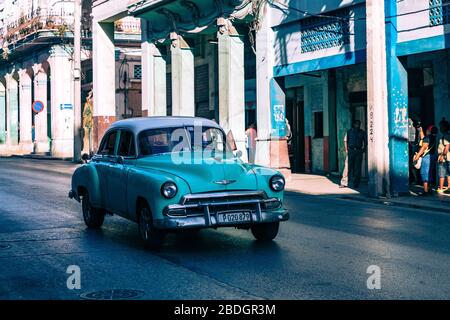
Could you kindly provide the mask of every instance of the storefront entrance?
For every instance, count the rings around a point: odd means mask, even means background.
[[[304,130],[305,132],[304,115],[304,87],[289,88],[286,93],[286,115],[290,128],[290,134],[288,137],[288,145],[291,170],[294,173],[305,173],[305,137]]]

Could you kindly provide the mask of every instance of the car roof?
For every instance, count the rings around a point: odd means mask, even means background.
[[[144,130],[171,127],[187,126],[191,126],[200,124],[203,126],[208,127],[221,128],[215,121],[199,117],[179,116],[151,116],[149,117],[145,117],[133,118],[122,120],[117,121],[112,124],[108,130],[115,129],[128,129],[136,134]]]

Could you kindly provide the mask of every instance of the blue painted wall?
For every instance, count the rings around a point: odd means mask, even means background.
[[[6,142],[6,93],[4,88],[2,88],[4,84],[0,84],[0,134],[0,144],[2,144]]]
[[[285,94],[284,89],[276,79],[272,78],[270,82],[270,88],[271,110],[271,137],[279,138],[287,136],[286,135],[285,117],[286,111],[285,100]]]
[[[390,158],[390,183],[391,193],[395,195],[408,192],[409,168],[408,141],[408,82],[406,70],[400,61],[396,54],[397,40],[397,18],[395,16],[397,12],[396,0],[385,0],[385,17],[392,17],[386,19],[386,49],[387,71],[388,105],[389,150]]]

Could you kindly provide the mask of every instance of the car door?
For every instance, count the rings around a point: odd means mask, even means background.
[[[108,210],[110,209],[109,202],[110,198],[109,195],[108,184],[110,167],[111,163],[115,162],[115,152],[119,136],[117,130],[113,130],[108,132],[107,132],[102,140],[98,153],[92,158],[92,162],[96,168],[99,180],[99,184],[101,197],[101,207]]]
[[[134,166],[136,157],[134,137],[132,132],[128,130],[120,130],[118,146],[115,158],[115,161],[109,164],[109,176],[108,190],[110,201],[111,209],[113,212],[123,216],[127,215],[127,182],[128,172],[131,166]]]

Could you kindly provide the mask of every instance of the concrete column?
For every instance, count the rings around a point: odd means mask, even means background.
[[[279,82],[273,78],[274,54],[274,34],[270,24],[270,14],[261,14],[262,19],[260,27],[256,34],[256,51],[257,97],[257,118],[258,134],[256,156],[256,163],[262,165],[276,168],[281,170],[289,178],[290,167],[287,147],[285,125],[284,121],[285,113],[285,99],[283,89]],[[266,10],[267,6],[261,9]],[[274,115],[277,110],[277,116]]]
[[[142,50],[142,112],[143,116],[151,116],[156,115],[163,116],[167,115],[166,90],[166,62],[160,51],[156,46],[156,45],[148,41],[146,41],[141,44]]]
[[[51,128],[52,136],[51,155],[55,157],[66,158],[73,158],[74,130],[74,110],[73,87],[72,67],[69,53],[63,48],[59,46],[55,46],[51,48],[51,55],[49,60],[51,71],[51,116]]]
[[[439,54],[438,58],[433,60],[433,70],[434,86],[433,90],[434,102],[434,113],[435,117],[434,122],[437,127],[444,116],[446,120],[450,120],[450,109],[448,103],[450,97],[449,86],[450,73],[449,62],[444,51],[443,54]]]
[[[4,84],[1,80],[0,83],[0,144],[6,144],[6,120],[7,122],[6,115],[6,89]]]
[[[148,110],[151,110],[153,106],[153,98],[154,93],[153,82],[153,72],[154,74],[152,47],[153,45],[149,39],[148,41],[148,23],[146,19],[141,19],[141,35],[142,39],[141,46],[142,56],[141,60],[142,72],[141,88],[142,92],[141,96],[142,102],[142,116],[146,117],[151,114]]]
[[[165,116],[167,115],[167,101],[166,92],[167,88],[166,65],[166,61],[165,57],[161,53],[160,51],[155,45],[153,53],[153,71],[154,69],[153,77],[154,75],[153,82],[154,80],[153,109],[154,115]],[[193,92],[191,96],[194,96]]]
[[[36,64],[33,66],[34,76],[34,97],[33,102],[37,101],[41,101],[44,105],[44,110],[39,113],[35,114],[35,148],[35,153],[46,153],[50,151],[50,150],[47,126],[47,107],[48,109],[47,103],[48,99],[47,94],[47,71],[43,68],[42,64]]]
[[[180,36],[172,32],[171,37],[172,42],[171,49],[171,66],[172,70],[171,74],[172,78],[172,115],[195,116],[194,78],[194,56],[192,50],[186,41]]]
[[[328,84],[329,76],[329,72],[325,70],[322,74],[322,85],[323,107],[323,171],[328,173],[330,170],[330,125],[329,121],[330,115],[330,103],[328,93],[329,95],[330,89]]]
[[[247,158],[247,154],[245,146],[245,88],[244,65],[244,45],[243,40],[229,20],[219,18],[217,22],[219,30],[217,34],[218,40],[218,65],[219,99],[219,122],[227,134],[231,129],[238,150],[242,151],[244,162]]]
[[[409,163],[408,140],[408,78],[406,69],[396,55],[397,37],[397,0],[385,0],[385,16],[390,18],[387,19],[385,24],[386,30],[386,50],[388,101],[388,112],[389,148],[389,163],[390,193],[394,196],[401,194],[405,194],[409,192]]]
[[[369,192],[371,196],[377,196],[385,194],[389,189],[389,170],[388,127],[387,104],[388,106],[387,91],[386,39],[385,32],[385,18],[384,5],[383,1],[373,0],[366,0],[367,28],[367,77],[368,107],[367,113],[368,147]]]
[[[6,97],[7,121],[7,143],[12,146],[18,145],[19,141],[19,112],[18,89],[18,82],[13,76],[13,74],[6,74]]]
[[[93,118],[94,122],[93,127],[93,138],[94,150],[96,150],[104,132],[116,118],[115,83],[115,63],[114,26],[113,22],[105,22],[93,21]]]
[[[20,123],[20,142],[21,148],[23,153],[29,153],[33,152],[32,133],[32,84],[31,77],[26,69],[22,69],[18,71],[19,75],[19,100]]]

